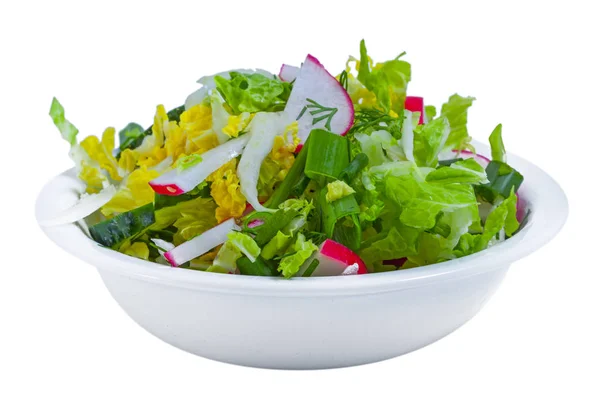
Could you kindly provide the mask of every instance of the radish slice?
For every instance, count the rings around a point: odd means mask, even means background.
[[[75,204],[52,217],[38,221],[41,226],[48,227],[72,223],[83,219],[99,209],[111,200],[117,191],[115,186],[111,185],[96,194],[83,194],[79,200]]]
[[[241,154],[249,140],[251,135],[247,134],[220,145],[202,154],[202,161],[196,165],[182,171],[180,171],[176,168],[170,170],[148,183],[156,193],[164,195],[176,196],[187,192],[193,189],[204,180],[213,172],[232,159]]]
[[[171,243],[161,239],[157,238],[152,238],[151,240],[159,249],[157,249],[160,255],[163,256],[165,252],[167,252],[175,248],[175,246]],[[161,250],[160,249],[164,249],[164,250],[165,251]]]
[[[290,82],[294,81],[297,77],[300,71],[300,68],[298,67],[285,64],[282,64],[279,74],[280,79],[285,82]]]
[[[514,193],[517,197],[517,212],[516,216],[518,223],[522,223],[526,215],[527,211],[527,203],[522,197],[517,194],[519,193]]]
[[[240,230],[239,226],[235,224],[235,220],[231,218],[196,237],[184,243],[165,253],[164,256],[174,268],[182,264],[206,253],[215,247],[224,243],[227,239],[227,234],[234,230]]]
[[[420,114],[419,120],[418,124],[420,125],[425,123],[425,118],[424,99],[421,97],[411,96],[407,96],[405,100],[405,109],[412,112],[419,112]]]
[[[458,156],[465,159],[472,158],[478,163],[485,169],[488,165],[490,163],[490,159],[486,157],[479,154],[472,153],[472,152],[467,150],[463,150],[459,152],[456,150],[452,150],[452,152],[457,153],[457,157]]]
[[[255,115],[248,128],[250,139],[241,157],[237,170],[237,174],[240,181],[241,191],[250,205],[257,211],[266,211],[270,210],[261,205],[258,199],[258,194],[257,185],[261,166],[263,161],[271,151],[276,136],[283,131],[284,125],[285,127],[282,113],[266,113],[260,112]]]
[[[296,276],[301,276],[315,258],[320,262],[311,276],[331,276],[342,275],[346,270],[349,275],[354,269],[353,265],[357,265],[356,270],[356,274],[366,274],[367,270],[366,266],[360,257],[355,253],[341,244],[330,239],[326,239],[321,245],[316,253],[306,261]],[[351,270],[347,268],[353,267]]]
[[[305,142],[311,130],[315,128],[323,128],[337,134],[344,135],[352,126],[354,118],[354,108],[351,100],[347,92],[340,84],[323,66],[315,57],[308,55],[299,72],[284,111],[290,120],[298,120],[298,133],[301,143]]]

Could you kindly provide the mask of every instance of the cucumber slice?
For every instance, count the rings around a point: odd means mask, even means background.
[[[138,235],[141,233],[155,222],[154,207],[152,203],[148,204],[128,212],[122,213],[112,218],[89,227],[90,234],[96,242],[106,247],[117,248],[126,240]]]

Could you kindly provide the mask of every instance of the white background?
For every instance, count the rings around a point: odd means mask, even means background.
[[[330,399],[389,398],[426,399],[532,399],[543,398],[598,399],[599,320],[598,161],[600,119],[598,114],[600,29],[593,1],[446,2],[370,0],[356,3],[320,1],[199,1],[134,4],[126,1],[76,2],[9,2],[0,10],[0,163],[4,178],[0,197],[2,249],[0,287],[0,399],[186,399],[193,398]],[[301,372],[270,371],[231,366],[192,356],[160,342],[132,322],[109,296],[95,270],[54,246],[35,225],[33,207],[37,192],[49,178],[71,166],[66,147],[47,115],[52,96],[57,96],[82,134],[100,134],[106,126],[122,127],[132,120],[148,125],[159,102],[170,108],[181,104],[200,76],[231,68],[262,67],[275,71],[282,62],[298,64],[310,51],[335,73],[341,70],[348,54],[358,54],[358,42],[364,37],[375,60],[390,59],[405,49],[414,71],[409,93],[424,96],[428,103],[439,105],[453,92],[478,97],[470,115],[470,132],[483,141],[498,122],[503,122],[506,147],[542,167],[559,181],[570,199],[570,218],[562,232],[549,246],[514,264],[499,292],[478,316],[447,338],[415,353],[377,364],[340,370]]]

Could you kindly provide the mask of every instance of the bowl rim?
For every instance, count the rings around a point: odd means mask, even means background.
[[[549,242],[560,230],[566,221],[568,213],[568,201],[564,192],[556,181],[536,165],[514,154],[508,154],[509,163],[522,173],[525,179],[518,193],[525,200],[530,212],[528,221],[521,231],[509,239],[483,251],[464,257],[418,268],[352,276],[315,277],[284,279],[277,277],[267,277],[204,273],[198,271],[161,265],[154,262],[138,259],[100,246],[86,235],[76,223],[41,228],[48,237],[67,252],[96,267],[103,276],[105,271],[158,284],[182,287],[195,290],[275,296],[330,296],[364,294],[397,290],[434,283],[442,279],[458,279],[506,267],[513,262],[530,254]],[[43,188],[36,201],[36,218],[38,222],[48,215],[74,204],[83,186],[72,168],[52,178]],[[489,145],[472,141],[480,154],[490,155]]]

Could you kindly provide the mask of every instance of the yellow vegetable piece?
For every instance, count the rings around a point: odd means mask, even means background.
[[[149,249],[146,243],[142,242],[135,242],[130,245],[128,241],[122,245],[119,251],[130,256],[146,260],[150,259],[149,258]]]
[[[109,127],[104,131],[101,142],[97,137],[92,135],[85,138],[80,144],[88,155],[90,159],[98,163],[99,167],[108,172],[111,178],[116,181],[120,181],[122,178],[119,173],[118,163],[116,159],[113,155],[113,151],[115,147],[115,128]]]
[[[241,132],[247,127],[249,123],[252,119],[254,115],[247,112],[245,112],[239,115],[233,115],[229,116],[228,120],[228,124],[222,129],[222,132],[229,136],[233,138],[238,137]]]
[[[239,179],[236,173],[237,159],[233,159],[207,177],[207,181],[212,182],[211,189],[211,195],[218,206],[215,213],[216,218],[219,223],[232,217],[236,218],[241,217],[246,208],[246,200],[241,192]]]
[[[355,193],[355,190],[345,182],[338,180],[327,184],[327,188],[326,199],[327,202],[332,202],[340,199]]]
[[[105,205],[101,208],[101,212],[106,216],[118,213],[129,211],[154,201],[154,192],[148,183],[152,180],[159,176],[158,172],[142,166],[142,167],[133,171],[128,177],[124,187],[121,187],[112,199]]]

